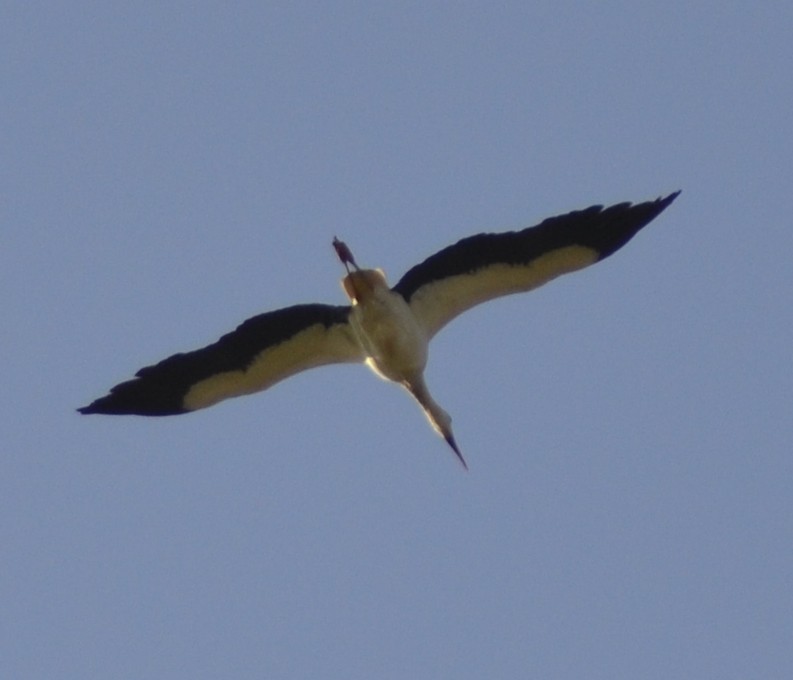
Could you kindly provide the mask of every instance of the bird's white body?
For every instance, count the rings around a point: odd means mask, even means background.
[[[550,218],[533,227],[514,232],[477,234],[439,251],[411,269],[390,289],[381,270],[359,268],[346,244],[334,238],[333,246],[348,272],[341,283],[352,304],[348,307],[317,304],[296,305],[255,316],[207,347],[173,356],[138,371],[135,378],[113,387],[109,394],[78,410],[83,413],[173,415],[201,409],[228,398],[261,391],[298,372],[326,364],[364,362],[378,375],[405,387],[420,404],[433,427],[440,433],[465,465],[452,434],[450,416],[432,399],[423,377],[428,358],[428,345],[433,336],[456,316],[474,306],[500,296],[532,290],[554,278],[598,262],[618,250],[675,199],[678,193],[636,205],[621,203],[605,209],[600,205]]]
[[[352,306],[349,321],[357,341],[366,357],[365,362],[375,373],[384,378],[401,384],[424,372],[428,356],[428,338],[404,298],[389,289],[381,270],[358,270],[350,273],[342,283],[352,302]]]

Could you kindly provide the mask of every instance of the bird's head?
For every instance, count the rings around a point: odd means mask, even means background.
[[[435,402],[431,402],[425,405],[425,412],[430,423],[437,432],[442,436],[452,449],[465,469],[468,469],[467,464],[458,447],[455,440],[451,425],[452,419],[450,415]]]

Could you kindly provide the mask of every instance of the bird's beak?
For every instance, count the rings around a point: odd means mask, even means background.
[[[456,455],[467,472],[468,467],[466,462],[459,449],[452,434],[450,433],[444,435],[444,438]]]

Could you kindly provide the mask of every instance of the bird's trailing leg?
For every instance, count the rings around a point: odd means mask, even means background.
[[[348,273],[350,273],[350,263],[356,270],[360,270],[349,248],[345,243],[334,236],[332,244],[339,258],[344,265]]]
[[[342,281],[342,286],[353,304],[357,304],[361,297],[361,292],[358,284],[365,283],[366,277],[364,277],[356,283],[356,278],[360,279],[363,274],[357,274],[362,271],[355,261],[350,249],[345,243],[334,236],[332,243],[337,255],[347,271],[347,275]],[[351,271],[350,265],[354,266],[355,272]]]

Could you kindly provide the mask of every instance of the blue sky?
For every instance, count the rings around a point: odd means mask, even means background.
[[[2,67],[0,294],[3,315],[1,640],[2,677],[115,678],[484,678],[784,678],[793,674],[792,422],[793,386],[793,227],[790,215],[793,145],[793,7],[783,2],[551,3],[135,3],[6,3],[0,13]],[[464,235],[527,226],[545,217],[594,204],[645,200],[682,188],[677,202],[616,256],[539,290],[488,304],[453,322],[433,343],[427,377],[436,399],[454,416],[456,438],[471,467],[466,474],[405,394],[358,367],[329,367],[302,374],[264,393],[170,419],[80,417],[74,411],[146,363],[206,344],[253,314],[299,302],[344,302],[330,239],[338,234],[364,265],[383,267],[394,282],[411,265]]]

